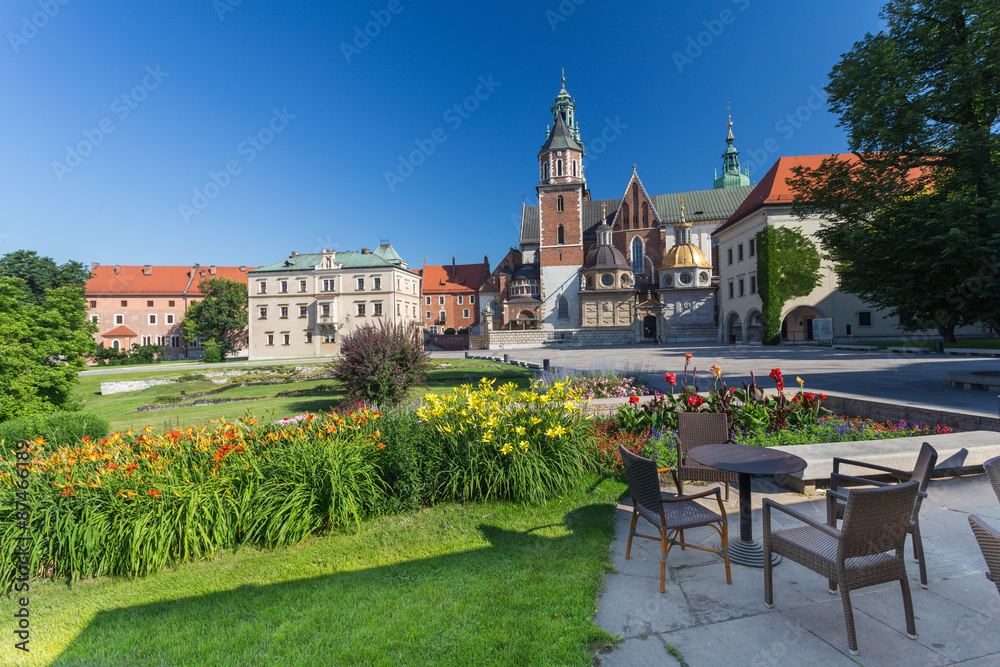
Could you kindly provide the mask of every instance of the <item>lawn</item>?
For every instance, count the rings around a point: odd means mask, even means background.
[[[137,429],[151,424],[158,430],[191,426],[202,426],[222,417],[232,422],[249,411],[258,419],[274,420],[305,412],[322,412],[335,408],[343,399],[343,394],[335,389],[287,397],[276,397],[277,393],[315,389],[320,385],[335,387],[337,383],[331,379],[238,388],[205,398],[237,398],[262,397],[262,400],[169,409],[140,413],[135,408],[154,403],[159,396],[176,395],[182,390],[189,394],[219,387],[208,380],[156,386],[140,391],[101,396],[100,382],[127,381],[147,379],[175,379],[185,374],[205,372],[200,370],[157,371],[155,365],[147,367],[149,372],[137,373],[124,371],[120,374],[83,375],[74,389],[74,399],[81,402],[84,410],[108,419],[113,430]],[[411,394],[414,399],[427,392],[444,393],[463,383],[473,383],[484,377],[513,382],[523,389],[537,373],[520,367],[479,360],[454,359],[434,362],[426,387],[414,389]],[[299,361],[287,366],[289,370],[295,365],[312,365]],[[242,367],[235,370],[253,370]],[[229,370],[222,367],[213,370]]]
[[[73,583],[33,582],[30,594],[31,652],[20,656],[9,636],[0,649],[0,663],[72,665],[227,665],[276,664],[461,665],[502,664],[591,665],[594,648],[615,640],[591,622],[609,559],[616,501],[625,486],[607,479],[540,506],[493,503],[449,504],[363,523],[358,533],[327,537],[271,552],[244,549],[137,580],[100,579]],[[9,619],[13,600],[4,603]]]

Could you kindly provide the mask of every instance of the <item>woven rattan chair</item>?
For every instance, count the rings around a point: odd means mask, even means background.
[[[678,544],[682,546],[723,554],[728,584],[732,583],[728,550],[728,521],[720,490],[716,488],[690,496],[677,496],[660,490],[658,470],[654,461],[632,454],[619,444],[620,451],[633,504],[633,510],[626,552],[626,560],[630,557],[633,536],[661,541],[660,592],[665,592],[666,561],[671,545]],[[687,543],[683,539],[683,530],[711,525],[721,536],[721,546],[719,550]],[[658,529],[659,537],[647,535],[636,532],[637,521],[640,515]],[[711,496],[715,496],[719,506],[718,514],[696,502],[695,499]]]
[[[916,634],[912,602],[903,553],[903,549],[918,489],[918,482],[912,481],[886,487],[853,489],[847,498],[842,529],[816,521],[768,498],[763,499],[763,531],[765,604],[769,608],[773,606],[772,569],[771,553],[777,553],[828,578],[831,594],[840,587],[850,654],[858,655],[858,647],[850,595],[852,590],[892,581],[900,581],[908,636],[915,640]],[[772,508],[802,521],[806,525],[774,531],[771,526]],[[827,498],[828,503],[838,502],[833,498]]]
[[[988,569],[985,577],[994,583],[1000,593],[1000,531],[986,525],[978,516],[970,515],[968,519],[986,562]]]
[[[694,413],[680,412],[678,416],[678,434],[676,440],[678,466],[673,474],[678,493],[683,495],[683,480],[715,482],[723,482],[725,486],[725,500],[729,501],[729,483],[738,481],[738,473],[720,470],[703,465],[687,457],[687,451],[695,447],[708,444],[719,444],[734,442],[730,439],[727,416],[723,413]]]
[[[998,500],[1000,500],[1000,457],[996,457],[986,461],[984,464],[984,468],[994,491],[997,496]]]
[[[913,472],[906,472],[879,465],[835,457],[833,461],[833,472],[827,497],[836,499],[836,502],[828,503],[828,524],[835,525],[834,519],[843,519],[847,498],[852,490],[840,487],[843,482],[859,483],[878,486],[886,486],[890,484],[861,477],[844,475],[839,472],[841,464],[866,468],[875,472],[894,476],[904,482],[913,480],[918,482],[918,493],[914,504],[909,532],[912,537],[914,556],[919,565],[920,583],[922,588],[927,588],[928,584],[926,565],[920,530],[919,514],[923,498],[927,497],[926,490],[938,456],[936,450],[925,441],[921,447]]]

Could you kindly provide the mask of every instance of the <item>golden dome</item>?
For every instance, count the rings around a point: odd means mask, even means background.
[[[676,245],[669,249],[665,255],[659,269],[690,268],[711,268],[711,263],[707,259],[703,252],[696,246],[692,244],[684,244],[680,245]]]

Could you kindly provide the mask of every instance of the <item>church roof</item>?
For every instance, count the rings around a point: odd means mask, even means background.
[[[686,267],[689,268],[710,268],[712,264],[698,247],[692,244],[682,244],[671,247],[664,256],[660,269],[669,269]]]
[[[561,119],[558,119],[550,133],[547,140],[540,150],[539,154],[552,150],[558,150],[571,149],[576,151],[583,152],[583,148],[576,139],[571,131]]]
[[[530,245],[538,245],[540,242],[540,233],[539,210],[539,206],[524,206],[522,210],[521,233],[519,242],[521,246]]]
[[[588,254],[583,265],[584,270],[618,269],[631,270],[631,268],[624,256],[618,249],[613,246],[607,245],[596,245]]]

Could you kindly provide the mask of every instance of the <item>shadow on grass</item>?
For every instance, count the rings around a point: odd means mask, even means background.
[[[442,535],[442,541],[461,537],[454,553],[350,571],[336,548],[336,539],[321,540],[287,551],[296,562],[309,559],[311,566],[292,568],[296,573],[329,572],[282,583],[240,586],[232,590],[99,612],[52,665],[392,664],[591,664],[589,646],[614,640],[590,622],[613,528],[614,507],[606,503],[582,506],[564,515],[562,524],[540,525],[520,533],[483,522],[476,527],[489,546],[462,551],[472,541],[482,544],[475,534]],[[391,543],[371,554],[374,561],[395,557]],[[477,505],[459,511],[478,511]],[[447,532],[448,520],[440,525]]]

